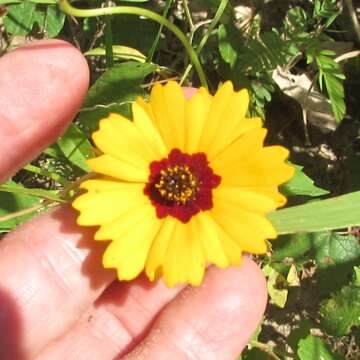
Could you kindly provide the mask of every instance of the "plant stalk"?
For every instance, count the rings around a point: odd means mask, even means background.
[[[196,70],[203,87],[208,88],[207,84],[206,77],[201,64],[197,55],[193,48],[191,46],[186,36],[178,27],[162,16],[152,11],[138,7],[126,6],[119,6],[107,8],[83,9],[74,8],[67,0],[59,0],[59,5],[61,10],[69,15],[77,17],[93,17],[110,15],[121,14],[125,14],[142,16],[153,20],[166,27],[176,35],[183,45],[188,53]]]

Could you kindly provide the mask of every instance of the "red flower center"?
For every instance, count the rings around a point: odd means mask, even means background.
[[[183,153],[177,149],[173,149],[167,157],[159,161],[153,161],[150,165],[150,173],[148,181],[145,187],[144,192],[151,200],[156,209],[157,218],[164,218],[169,215],[174,217],[186,224],[191,218],[191,217],[201,211],[208,210],[213,207],[212,194],[212,189],[217,187],[221,181],[221,177],[215,174],[209,166],[206,154],[202,153],[189,154]]]

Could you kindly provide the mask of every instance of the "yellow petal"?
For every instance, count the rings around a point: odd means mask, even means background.
[[[197,152],[201,135],[204,130],[206,119],[207,118],[210,104],[210,100],[209,97],[203,89],[203,91],[199,91],[191,98],[185,102],[185,151],[190,154]]]
[[[139,103],[135,102],[132,106],[133,118],[133,122],[138,131],[139,131],[146,141],[151,147],[156,156],[157,160],[161,159],[167,156],[168,152],[162,139],[158,131],[155,127],[154,124],[149,115],[146,111]]]
[[[229,145],[234,139],[234,132],[236,131],[239,137],[239,130],[245,132],[251,126],[255,126],[260,123],[257,121],[250,121],[245,118],[249,103],[249,95],[247,90],[244,89],[238,92],[234,92],[229,98],[228,104],[221,115],[219,115],[218,122],[218,127],[213,137],[213,141],[206,146],[208,158],[211,159]]]
[[[110,155],[106,154],[95,158],[87,160],[87,164],[88,164],[92,171],[126,181],[139,182],[145,183],[148,179],[150,170],[149,169],[149,164],[145,164],[143,161],[141,164],[134,163],[130,163],[116,158]]]
[[[81,213],[77,220],[77,224],[87,226],[100,225],[109,223],[128,211],[131,207],[149,202],[149,198],[143,194],[143,184],[122,184],[124,185],[115,190],[98,192],[91,191],[78,197],[73,203],[73,207],[81,212]]]
[[[155,214],[152,216],[143,217],[143,221],[129,229],[117,239],[111,242],[104,253],[103,264],[105,268],[114,268],[117,270],[118,280],[130,280],[136,277],[144,268],[145,263],[149,250],[154,239],[161,226],[162,221],[156,218]]]
[[[152,89],[149,103],[151,107],[154,119],[157,127],[163,139],[168,151],[175,148],[183,150],[184,146],[184,116],[185,100],[183,92],[179,84],[173,81],[169,81],[166,85],[156,84]]]
[[[151,143],[149,144],[135,126],[133,122],[125,118],[118,114],[110,114],[108,118],[101,120],[99,124],[99,130],[93,133],[92,137],[96,145],[104,154],[108,154],[120,160],[145,167],[156,158],[156,150],[153,149],[154,145]]]
[[[205,258],[206,262],[209,264],[215,264],[219,267],[223,268],[229,265],[228,257],[224,251],[221,241],[216,230],[217,226],[211,216],[206,212],[201,212],[194,216],[190,223],[190,231],[192,231],[192,237],[200,240]]]
[[[164,262],[165,257],[169,242],[173,236],[173,233],[175,228],[175,224],[177,220],[171,217],[166,217],[163,222],[160,230],[155,238],[149,253],[146,263],[146,269],[145,267],[146,274],[151,281],[153,281],[159,277],[162,273],[162,266]]]
[[[241,136],[248,132],[252,130],[261,128],[263,124],[261,118],[257,117],[254,117],[250,118],[244,118],[239,121],[237,125],[229,136],[228,146],[229,145],[231,144]],[[213,155],[216,156],[216,154]]]
[[[270,186],[279,185],[289,180],[294,175],[294,168],[284,162],[288,155],[288,150],[280,146],[273,146],[269,147],[266,147],[249,155],[247,159],[243,159],[239,162],[235,162],[230,166],[224,168],[221,164],[221,171],[218,167],[218,173],[222,178],[222,185],[232,186],[253,187],[259,186],[263,187]]]
[[[130,206],[122,215],[115,220],[105,224],[101,225],[100,229],[96,232],[94,236],[95,240],[112,240],[116,239],[120,237],[130,229],[134,226],[138,226],[139,223],[142,222],[145,217],[151,217],[155,212],[153,205],[149,203],[145,203],[138,205],[134,206]]]
[[[201,244],[198,238],[198,234],[195,234],[189,231],[189,224],[184,224],[178,221],[177,221],[173,232],[173,236],[169,243],[163,267],[164,280],[167,286],[171,287],[179,283],[189,283],[195,286],[200,285],[205,271],[205,261],[202,250]]]
[[[266,187],[256,186],[252,186],[248,187],[243,187],[242,189],[253,192],[260,193],[271,198],[275,201],[276,205],[277,208],[285,205],[287,201],[286,197],[281,194],[278,190],[277,186],[270,186]]]
[[[253,213],[240,209],[238,206],[220,201],[214,198],[214,206],[211,213],[215,220],[220,224],[223,229],[231,238],[235,240],[242,250],[245,251],[256,254],[261,254],[266,252],[266,247],[265,240],[276,238],[277,234],[271,222],[263,215]]]
[[[217,226],[216,227],[216,231],[217,235],[220,240],[222,248],[228,260],[229,265],[240,265],[242,257],[242,250],[238,242],[237,242],[227,234],[221,226],[214,221]]]
[[[214,139],[218,134],[220,124],[224,125],[225,120],[222,116],[230,104],[229,102],[233,93],[233,87],[231,82],[227,81],[218,89],[216,93],[212,99],[208,115],[205,126],[207,128],[202,133],[199,145],[199,151],[207,153],[211,146],[213,145]]]
[[[243,162],[248,160],[251,155],[260,150],[263,146],[263,142],[266,136],[267,130],[263,128],[259,128],[253,130],[246,133],[235,141],[230,145],[222,152],[217,154],[215,158],[210,161],[210,165],[217,174],[222,173],[225,168],[232,167],[236,167]]]
[[[120,190],[120,191],[128,188],[129,184],[125,182],[116,181],[110,178],[104,178],[86,180],[80,184],[80,188],[88,190],[94,192],[103,192],[115,190]]]
[[[263,214],[275,210],[278,204],[270,197],[266,196],[260,192],[256,193],[255,191],[244,190],[243,188],[237,187],[232,187],[220,186],[213,190],[213,197],[219,201],[236,205],[240,208],[251,212],[255,212]]]

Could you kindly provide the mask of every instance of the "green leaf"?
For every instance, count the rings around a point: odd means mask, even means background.
[[[354,281],[354,285],[358,286],[359,288],[360,286],[360,266],[354,266],[355,277]]]
[[[64,158],[64,155],[57,144],[56,143],[43,150],[43,153],[53,158],[62,159]]]
[[[7,8],[7,13],[4,19],[4,23],[6,31],[14,35],[24,36],[30,33],[32,29],[34,23],[36,19],[36,5],[28,0],[24,0],[21,4],[17,4],[11,5]]]
[[[280,308],[284,308],[287,300],[288,290],[284,287],[286,284],[286,279],[278,272],[268,264],[262,269],[265,276],[268,278],[267,283],[267,287],[270,298],[273,303]]]
[[[326,87],[331,101],[331,105],[335,118],[338,122],[342,120],[346,112],[344,89],[342,82],[339,80],[339,76],[333,75],[329,73],[323,73]]]
[[[302,232],[311,232],[329,230],[343,228],[360,225],[360,191],[324,200],[315,201],[302,205],[290,207],[269,213],[268,217],[275,227],[279,234]]]
[[[322,339],[313,335],[309,335],[306,339],[300,340],[298,349],[297,353],[300,359],[301,360],[340,360],[342,359],[339,355],[333,354],[329,350]]]
[[[304,260],[304,254],[311,249],[312,243],[311,234],[307,233],[297,233],[299,234],[284,235],[280,236],[277,240],[272,243],[273,254],[272,255],[272,260],[277,261],[281,261],[288,257],[294,259],[298,263],[302,260]]]
[[[43,4],[54,5],[58,4],[58,0],[29,0],[32,2],[36,4]]]
[[[53,5],[49,5],[46,10],[46,14],[45,23],[44,27],[46,35],[51,38],[56,36],[59,34],[63,27],[65,21],[66,15],[61,11],[57,5],[51,6]]]
[[[20,195],[26,195],[33,196],[44,199],[47,199],[59,202],[66,202],[64,199],[60,198],[57,191],[41,189],[31,188],[26,188],[14,182],[9,182],[0,185],[0,192],[6,192],[15,194]]]
[[[228,63],[232,66],[234,66],[238,56],[239,46],[239,40],[241,40],[240,34],[238,30],[234,26],[221,24],[219,27],[218,32],[219,50],[220,54],[224,61]]]
[[[91,171],[86,162],[86,159],[94,157],[94,152],[92,147],[89,141],[85,135],[75,124],[71,124],[64,135],[60,137],[57,143],[59,147],[67,159],[72,163],[78,167],[86,172]]]
[[[322,316],[321,324],[323,329],[330,335],[336,336],[338,337],[347,335],[349,333],[351,326],[360,326],[360,287],[353,285],[343,287],[339,292],[332,295],[331,299],[324,301],[320,308],[320,313]]]
[[[143,63],[146,61],[146,56],[144,55],[139,51],[135,49],[125,46],[115,45],[111,48],[113,48],[113,52],[114,58],[124,59],[137,61]],[[94,48],[83,54],[86,56],[105,56],[107,51],[103,48]]]
[[[352,235],[344,235],[334,232],[322,232],[313,234],[312,249],[317,264],[319,269],[325,269],[331,267],[338,267],[342,264],[352,263],[359,259],[360,259],[360,246],[357,238]],[[353,265],[352,264],[350,268],[351,270]]]
[[[287,338],[287,343],[292,349],[295,353],[297,351],[299,342],[303,339],[307,339],[305,338],[310,335],[310,333],[311,329],[315,327],[309,320],[310,319],[302,319],[297,325],[297,327],[293,327],[293,328],[291,332]]]
[[[360,246],[357,238],[352,235],[343,235],[333,232],[311,233],[312,245],[309,255],[311,258],[315,259],[317,267],[316,276],[320,292],[328,294],[329,292],[339,290],[342,286],[348,282],[349,277],[353,272],[353,266],[359,263],[360,259]]]
[[[130,107],[131,102],[135,100],[137,96],[146,96],[146,92],[140,87],[145,77],[157,69],[156,65],[148,63],[126,62],[115,66],[104,73],[95,83],[89,91],[84,103],[84,107],[81,112],[79,119],[83,126],[89,134],[96,130],[100,119],[108,116],[110,112],[120,113],[126,116],[130,116],[131,112]]]
[[[40,202],[41,199],[37,197],[18,193],[13,193],[0,191],[0,217],[22,210],[29,208]],[[8,220],[0,221],[0,233],[9,231],[34,216],[37,213],[34,211],[33,213],[24,215]]]
[[[284,195],[288,196],[303,195],[312,196],[312,197],[324,195],[329,193],[329,191],[318,187],[314,185],[314,181],[303,172],[302,169],[303,167],[297,165],[293,165],[295,168],[295,173],[292,179],[282,186],[281,187],[281,191]]]

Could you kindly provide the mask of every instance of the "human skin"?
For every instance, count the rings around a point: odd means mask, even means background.
[[[76,223],[77,213],[69,206],[61,206],[29,221],[7,235],[0,243],[0,359],[5,360],[48,359],[55,360],[92,359],[211,359],[233,360],[242,350],[261,320],[267,300],[265,279],[257,265],[245,255],[240,267],[223,270],[212,267],[208,269],[202,285],[196,288],[180,286],[169,289],[160,281],[151,284],[143,275],[130,282],[115,281],[115,271],[102,269],[101,258],[105,244],[93,240],[94,228],[80,228]],[[0,58],[0,142],[2,149],[0,160],[0,180],[4,181],[60,136],[74,117],[80,107],[88,87],[89,76],[87,64],[81,53],[69,44],[58,40],[35,41]],[[195,89],[185,89],[186,97],[194,93]]]

